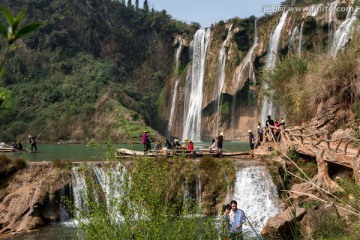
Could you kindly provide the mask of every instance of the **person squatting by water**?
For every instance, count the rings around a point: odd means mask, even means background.
[[[32,152],[34,148],[36,152],[37,150],[36,141],[36,137],[35,137],[31,135],[29,135],[29,142],[31,145],[31,150]]]
[[[233,240],[241,240],[243,239],[242,232],[242,226],[245,221],[245,215],[244,211],[238,208],[237,207],[237,202],[234,200],[233,199],[230,203],[231,207],[231,210],[229,214],[229,219],[230,235],[230,239]]]
[[[217,145],[217,141],[214,139],[212,139],[212,144],[209,148],[210,152],[217,152],[218,148]]]

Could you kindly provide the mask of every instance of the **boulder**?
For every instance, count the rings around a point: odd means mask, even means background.
[[[292,223],[295,217],[297,221],[299,221],[303,218],[307,211],[303,208],[295,207],[288,207],[285,211],[272,218],[269,219],[266,224],[261,233],[263,236],[268,237],[280,236],[286,239],[290,239],[292,237],[292,233],[291,229],[293,228]]]

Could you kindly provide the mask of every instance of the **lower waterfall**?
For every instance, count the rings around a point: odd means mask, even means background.
[[[245,222],[243,229],[247,232],[255,228],[259,234],[269,218],[273,217],[280,213],[280,202],[276,187],[272,181],[271,177],[265,166],[247,166],[245,167],[239,167],[236,171],[236,178],[233,186],[224,186],[227,192],[226,196],[223,200],[223,203],[227,203],[232,199],[238,201],[238,207],[244,211],[248,221]],[[87,211],[87,207],[84,203],[85,198],[91,193],[87,191],[94,191],[94,188],[88,188],[85,174],[91,176],[95,183],[99,188],[98,192],[94,192],[94,195],[103,196],[103,198],[94,198],[98,201],[105,201],[110,214],[115,222],[123,221],[117,208],[110,205],[108,200],[122,201],[121,186],[125,180],[124,173],[126,171],[121,171],[120,166],[110,167],[105,165],[87,165],[86,172],[81,171],[79,167],[73,167],[71,172],[72,182],[72,197],[75,208],[80,208]],[[202,196],[204,190],[202,187],[201,175],[199,171],[196,176],[196,180],[191,185],[185,181],[182,188],[184,191],[183,199],[185,204],[194,203],[192,209],[201,214],[202,204]],[[77,226],[77,221],[73,220],[73,226]],[[75,211],[75,215],[79,218],[78,212],[79,211]],[[222,214],[220,209],[218,209],[218,215]]]
[[[264,166],[251,166],[238,170],[236,174],[236,179],[234,189],[233,199],[237,201],[238,207],[244,211],[246,216],[259,233],[265,225],[268,219],[275,216],[280,213],[280,202],[276,187],[273,182],[270,175]],[[245,222],[243,230],[245,230],[250,228],[249,224]]]

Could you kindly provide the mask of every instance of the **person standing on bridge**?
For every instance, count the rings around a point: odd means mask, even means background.
[[[219,136],[217,138],[217,143],[218,153],[221,153],[222,152],[224,137],[224,136],[222,131]]]
[[[253,152],[255,144],[255,140],[254,135],[250,129],[248,130],[249,136],[249,140],[250,148],[251,152]]]

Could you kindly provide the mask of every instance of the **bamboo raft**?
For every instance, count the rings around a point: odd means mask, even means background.
[[[18,151],[14,148],[10,148],[6,147],[4,148],[0,148],[0,152],[15,152]]]
[[[203,149],[191,151],[179,149],[180,150],[174,150],[172,149],[164,151],[162,150],[151,150],[147,152],[142,151],[138,151],[124,148],[117,149],[115,156],[119,158],[124,157],[145,156],[149,157],[153,157],[166,156],[166,157],[181,156],[191,157],[193,158],[205,156],[224,157],[230,157],[249,158],[253,158],[253,154],[249,151],[239,152],[230,152],[224,151],[220,153],[217,152],[213,150],[212,151],[208,149]]]

